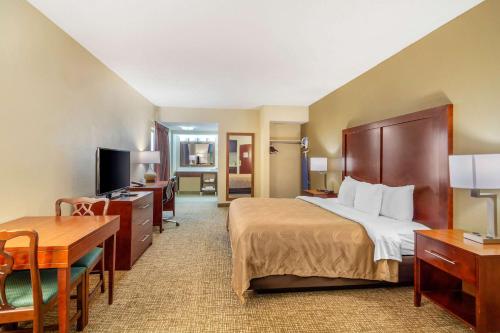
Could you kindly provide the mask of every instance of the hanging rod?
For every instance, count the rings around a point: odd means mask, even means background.
[[[277,143],[294,144],[299,144],[302,142],[299,140],[294,140],[278,139],[272,139],[271,138],[270,143]]]

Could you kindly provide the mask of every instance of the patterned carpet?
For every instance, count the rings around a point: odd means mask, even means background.
[[[231,268],[228,238],[224,226],[228,208],[216,208],[213,199],[196,198],[194,202],[185,197],[177,201],[177,220],[182,223],[180,227],[169,225],[163,234],[155,234],[154,243],[130,271],[118,273],[115,292],[115,303],[108,307],[106,294],[100,295],[91,302],[90,322],[85,332],[451,332],[471,332],[468,328],[425,299],[421,308],[412,307],[412,288],[388,288],[264,294],[251,294],[246,304],[241,305],[230,287]]]

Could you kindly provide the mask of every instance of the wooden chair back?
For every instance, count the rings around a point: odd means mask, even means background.
[[[0,266],[0,323],[6,323],[27,320],[27,318],[36,318],[41,315],[42,297],[42,292],[40,282],[40,275],[38,267],[37,250],[38,252],[38,235],[36,231],[30,230],[14,230],[10,231],[0,231],[0,257],[4,260]],[[8,303],[5,287],[7,278],[12,272],[12,268],[14,264],[13,256],[9,252],[5,251],[5,245],[7,241],[19,237],[27,237],[29,241],[28,256],[31,281],[33,296],[33,308],[28,308],[24,311],[17,309]]]
[[[109,204],[109,199],[105,198],[98,198],[81,197],[77,198],[66,198],[58,199],[55,204],[56,216],[61,216],[61,204],[64,203],[71,205],[73,210],[71,215],[76,216],[86,216],[107,215]]]

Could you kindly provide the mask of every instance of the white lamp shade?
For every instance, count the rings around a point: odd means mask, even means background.
[[[310,160],[310,171],[324,172],[327,171],[327,158],[325,157],[311,157]]]
[[[473,189],[500,189],[500,154],[481,154],[479,155],[455,155],[449,156],[450,180],[450,186],[454,188]]]
[[[160,152],[158,151],[141,151],[139,152],[135,152],[132,156],[132,162],[138,164],[159,164],[160,162]]]

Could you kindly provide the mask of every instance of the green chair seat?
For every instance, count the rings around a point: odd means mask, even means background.
[[[103,249],[100,247],[96,247],[88,253],[75,262],[72,266],[75,267],[82,267],[89,268],[94,261],[103,253]]]
[[[30,272],[29,270],[20,270],[18,271],[14,271],[7,277],[5,286],[8,303],[17,308],[32,306],[33,304],[33,299]],[[48,303],[52,298],[56,296],[58,291],[57,276],[57,269],[42,269],[40,272],[40,280],[42,292],[42,299],[44,304]],[[79,277],[84,274],[86,269],[83,267],[71,267],[71,284]]]

